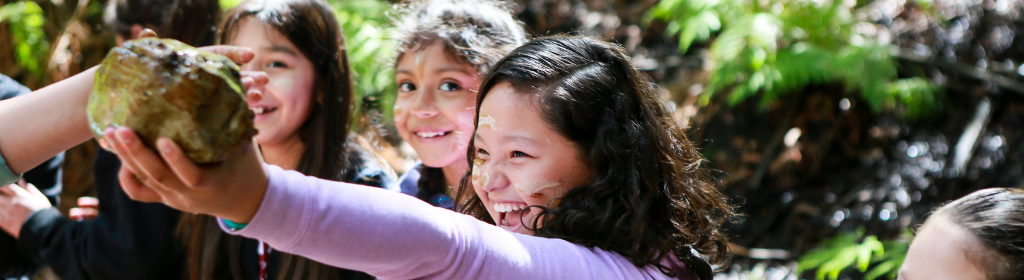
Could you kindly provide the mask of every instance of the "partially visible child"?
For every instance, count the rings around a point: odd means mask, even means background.
[[[945,279],[970,280],[1015,280],[1024,279],[1024,190],[1004,188],[991,188],[977,191],[937,209],[926,221],[913,241],[898,276],[900,280]]]
[[[370,153],[357,145],[348,132],[352,115],[353,88],[345,42],[333,9],[324,0],[249,0],[242,3],[226,15],[222,28],[221,43],[251,48],[255,55],[253,60],[240,66],[242,71],[263,71],[269,78],[269,83],[262,92],[251,92],[247,96],[248,105],[255,113],[254,124],[258,131],[254,138],[266,163],[319,178],[398,190],[394,181]],[[182,219],[180,230],[185,241],[189,279],[269,279],[373,279],[364,273],[335,268],[298,256],[279,251],[260,241],[225,234],[217,225],[213,216],[185,214]]]
[[[421,0],[406,4],[398,10],[397,25],[396,81],[399,87],[393,112],[396,127],[400,135],[415,151],[420,161],[399,179],[403,193],[415,196],[435,206],[451,209],[454,205],[452,198],[462,176],[470,168],[464,159],[473,128],[473,117],[476,99],[482,78],[491,66],[513,49],[524,43],[526,38],[523,28],[500,2],[489,0]]]

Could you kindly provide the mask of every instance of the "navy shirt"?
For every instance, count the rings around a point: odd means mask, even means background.
[[[402,193],[414,196],[434,206],[451,210],[454,209],[454,200],[444,193],[438,192],[432,192],[424,189],[422,190],[418,187],[421,179],[421,170],[425,168],[430,168],[423,165],[422,162],[417,162],[414,166],[399,178],[399,183]],[[446,182],[436,182],[443,185],[448,183]]]

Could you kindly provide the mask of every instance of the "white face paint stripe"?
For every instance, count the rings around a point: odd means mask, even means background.
[[[548,188],[560,186],[562,183],[548,181],[542,178],[537,178],[515,184],[516,190],[523,194],[531,195],[538,193],[543,190]]]
[[[479,127],[483,128],[484,127],[488,127],[495,131],[500,131],[500,130],[499,126],[498,128],[499,122],[497,121],[492,117],[488,115],[484,115],[486,116],[481,116],[478,121],[479,125]]]

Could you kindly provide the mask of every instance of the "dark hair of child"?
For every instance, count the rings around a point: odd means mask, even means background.
[[[934,212],[933,217],[941,217],[966,230],[976,237],[978,241],[986,247],[987,254],[969,254],[968,258],[974,261],[977,266],[985,273],[988,279],[997,280],[1011,280],[1020,279],[1024,273],[1024,190],[1005,188],[991,188],[977,191],[943,206]]]

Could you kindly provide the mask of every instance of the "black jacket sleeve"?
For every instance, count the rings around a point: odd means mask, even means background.
[[[65,280],[90,279],[180,279],[184,256],[174,233],[180,215],[178,211],[159,204],[151,204],[132,201],[120,188],[116,176],[120,164],[115,156],[102,150],[97,156],[95,172],[98,199],[100,203],[99,215],[92,221],[76,222],[64,217],[54,208],[34,213],[23,226],[17,244],[19,252],[30,260],[51,266],[58,276]]]

